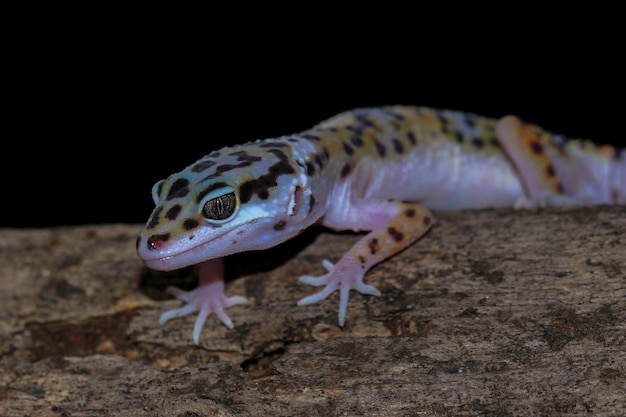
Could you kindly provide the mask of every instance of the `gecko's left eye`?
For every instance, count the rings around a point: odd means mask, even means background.
[[[230,192],[210,199],[203,204],[202,213],[207,220],[214,221],[223,221],[229,219],[236,211],[238,204],[236,196],[234,192]]]

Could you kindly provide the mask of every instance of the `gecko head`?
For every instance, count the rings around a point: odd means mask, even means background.
[[[206,156],[182,171],[156,183],[151,192],[156,206],[137,241],[137,253],[147,266],[159,270],[172,270],[238,252],[268,248],[289,239],[303,228],[300,216],[303,196],[308,190],[305,176],[300,174],[299,165],[294,162],[282,148],[286,145],[272,147],[255,142],[244,146],[225,148]]]

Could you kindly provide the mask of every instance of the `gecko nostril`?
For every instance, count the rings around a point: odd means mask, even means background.
[[[147,246],[149,250],[157,250],[163,247],[163,245],[170,239],[170,235],[168,232],[167,234],[151,235],[147,240]]]

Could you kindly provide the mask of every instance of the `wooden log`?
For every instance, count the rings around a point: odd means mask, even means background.
[[[491,210],[436,214],[436,224],[424,238],[367,273],[366,282],[382,290],[380,298],[352,293],[345,328],[337,327],[338,294],[312,306],[296,307],[296,301],[316,290],[297,282],[299,274],[322,275],[321,259],[337,260],[360,236],[312,229],[292,241],[267,251],[241,254],[229,257],[227,294],[248,296],[248,304],[228,309],[236,328],[229,330],[213,317],[208,318],[198,347],[191,342],[194,315],[158,325],[159,314],[181,304],[164,293],[168,284],[191,288],[196,284],[190,269],[166,273],[147,270],[135,254],[134,241],[142,226],[118,224],[28,230],[0,229],[0,416],[16,416],[415,416],[420,415],[611,416],[626,415],[626,207],[600,206],[596,207],[528,211]]]

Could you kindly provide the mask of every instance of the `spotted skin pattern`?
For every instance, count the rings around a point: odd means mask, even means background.
[[[381,295],[379,290],[363,282],[364,274],[376,264],[405,248],[429,230],[434,220],[430,211],[508,207],[534,207],[544,205],[626,203],[626,152],[607,146],[597,146],[588,141],[567,139],[508,115],[499,120],[456,111],[404,106],[358,109],[342,113],[298,134],[246,143],[213,151],[181,171],[155,184],[151,193],[156,206],[137,242],[138,255],[148,267],[159,270],[171,270],[195,264],[200,281],[198,287],[188,292],[173,288],[169,291],[187,304],[162,314],[161,323],[198,311],[192,338],[197,345],[207,315],[214,314],[228,327],[234,327],[224,308],[246,302],[242,296],[225,297],[222,258],[234,253],[269,248],[286,241],[310,226],[321,225],[334,230],[350,230],[368,232],[334,264],[327,260],[322,261],[327,273],[319,277],[303,276],[300,281],[323,289],[299,300],[299,306],[319,301],[339,291],[339,326],[345,324],[350,289],[371,295]]]

